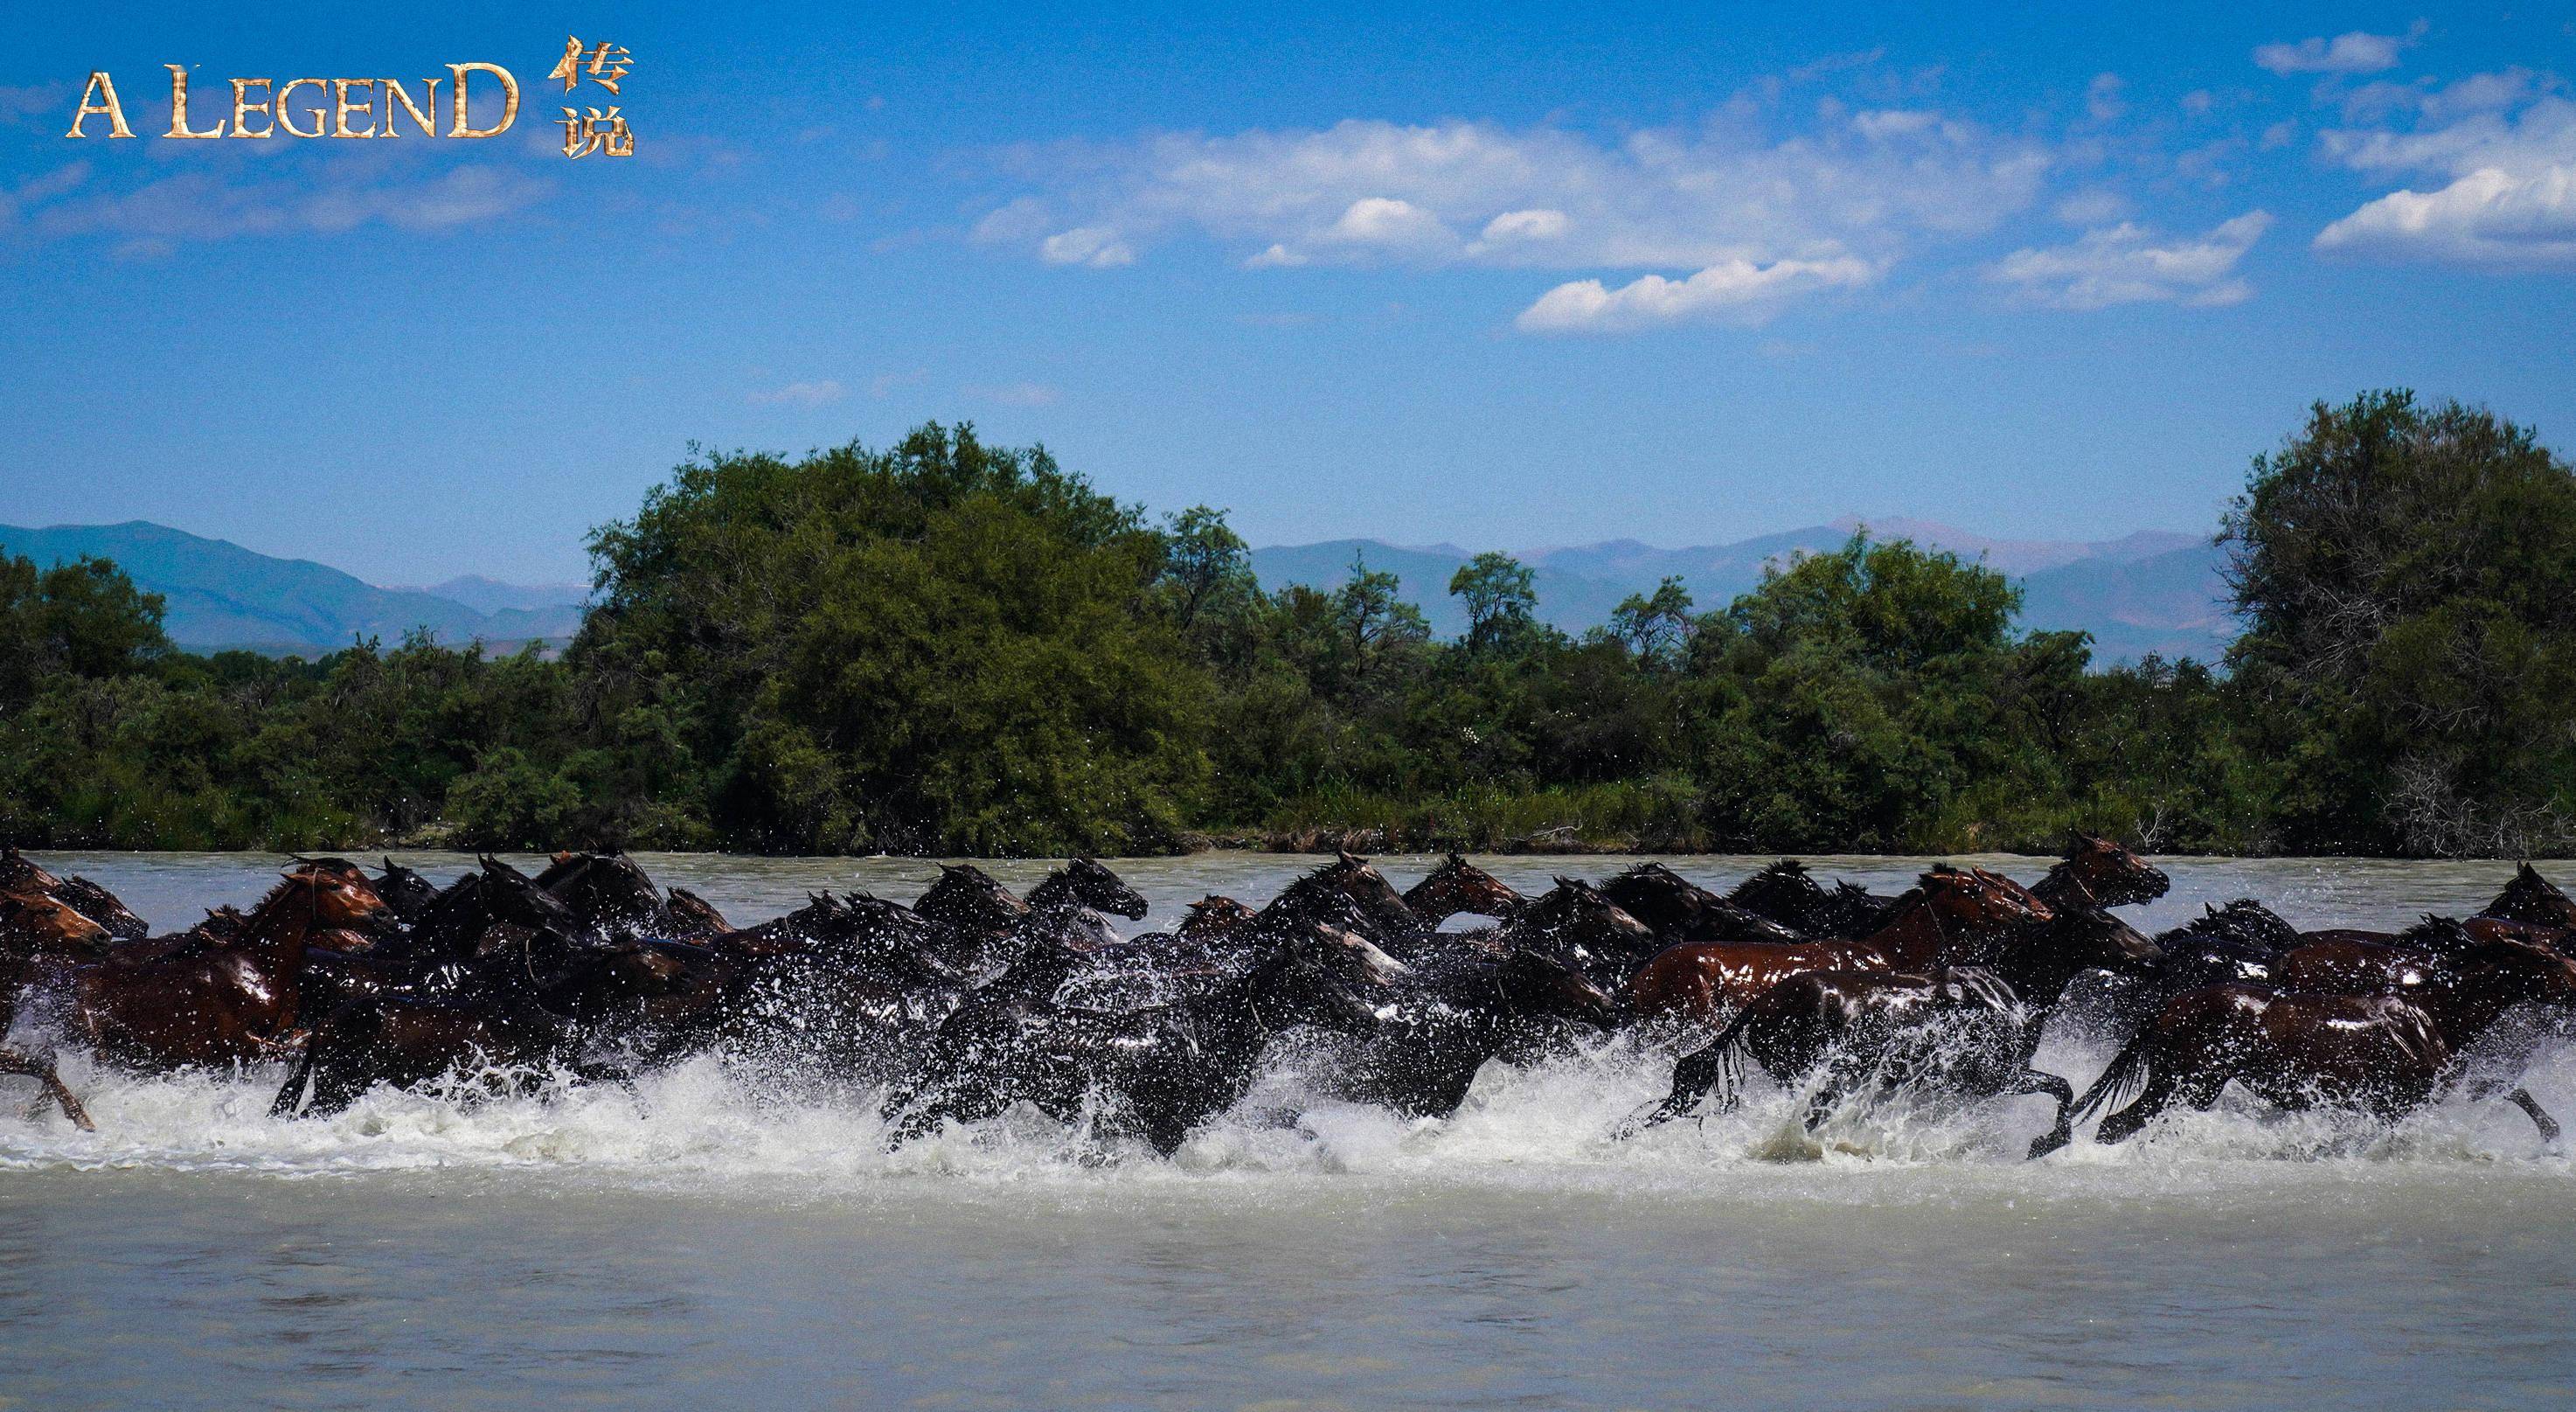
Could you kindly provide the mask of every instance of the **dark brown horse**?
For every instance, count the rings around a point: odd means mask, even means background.
[[[1805,939],[1806,934],[1776,920],[1747,910],[1691,882],[1660,862],[1649,862],[1629,868],[1601,885],[1604,896],[1654,931],[1667,945],[1688,942],[1792,942]]]
[[[228,943],[119,948],[101,960],[73,967],[42,984],[59,993],[66,1029],[115,1062],[142,1069],[218,1066],[272,1057],[298,1026],[306,950],[317,934],[363,929],[385,906],[371,889],[354,888],[331,872],[308,870],[287,874],[250,915],[241,936]]]
[[[7,999],[30,979],[45,970],[104,959],[114,939],[102,924],[47,892],[29,886],[0,892],[0,1016],[7,1013]]]
[[[32,893],[46,896],[71,907],[102,926],[111,935],[120,939],[138,939],[148,934],[148,925],[102,885],[82,877],[59,878],[12,848],[0,849],[0,892]]]
[[[1722,900],[1728,905],[1783,926],[1803,937],[1845,937],[1871,934],[1890,921],[1901,898],[1880,897],[1846,880],[1828,888],[1817,882],[1802,862],[1784,858],[1766,866],[1731,890]]]
[[[1450,852],[1434,870],[1402,894],[1403,900],[1423,925],[1436,928],[1453,916],[1464,914],[1507,920],[1530,900],[1486,870],[1469,863],[1461,854]]]
[[[1199,901],[1188,904],[1184,918],[1176,929],[1176,934],[1185,941],[1210,945],[1230,936],[1258,914],[1256,909],[1231,897],[1210,893]]]
[[[2171,886],[2168,875],[2113,839],[2079,831],[2071,836],[2065,854],[2030,891],[2052,906],[2078,900],[2077,888],[2090,897],[2087,905],[2105,909],[2147,903],[2164,896]]]
[[[1974,958],[1978,966],[1939,965],[1927,973],[1872,970],[1816,972],[1785,979],[1746,1005],[1714,1042],[1677,1064],[1671,1094],[1647,1121],[1651,1124],[1682,1115],[1714,1089],[1722,1112],[1733,1105],[1746,1058],[1785,1081],[1822,1073],[1806,1115],[1809,1128],[1872,1075],[1883,1091],[1924,1085],[1949,1095],[1983,1099],[2007,1093],[2046,1093],[2058,1099],[2057,1123],[2040,1147],[2061,1145],[2073,1094],[2065,1079],[2030,1067],[2043,1028],[2074,978],[2085,970],[2128,970],[2154,954],[2152,945],[2100,908],[2081,880],[2063,879],[2057,889],[2062,909],[2045,921],[1982,932],[1955,949],[1951,961]]]
[[[1334,860],[1295,880],[1260,911],[1265,918],[1294,918],[1353,926],[1367,940],[1401,958],[1416,941],[1430,932],[1384,875],[1366,859],[1342,851]]]
[[[2576,929],[2576,901],[2541,875],[2529,862],[2518,864],[2515,876],[2478,917],[2552,929]]]
[[[487,956],[478,983],[454,996],[372,996],[344,1004],[315,1026],[296,1065],[271,1104],[272,1116],[335,1114],[379,1084],[402,1088],[479,1069],[498,1073],[504,1087],[524,1089],[544,1070],[566,1066],[579,1077],[600,1077],[624,1072],[586,1053],[592,1042],[614,1037],[617,1014],[686,985],[685,963],[652,942],[576,948],[549,933],[529,940],[527,957]]]
[[[2444,975],[2404,993],[2323,993],[2238,984],[2211,987],[2179,995],[2110,1064],[2074,1107],[2074,1121],[2110,1109],[2096,1133],[2102,1143],[2124,1141],[2169,1106],[2207,1109],[2231,1080],[2286,1110],[2325,1106],[2354,1109],[2388,1122],[2426,1105],[2457,1080],[2463,1055],[2512,1007],[2538,1003],[2561,1011],[2576,1005],[2576,964],[2549,951],[2513,940],[2488,940],[2443,958]],[[2496,1080],[2472,1087],[2473,1097],[2504,1091],[2510,1084]],[[2546,1134],[2556,1126],[2527,1105]]]
[[[1626,990],[1630,1011],[1640,1022],[1666,1027],[1714,1027],[1727,1016],[1787,977],[1813,971],[1929,971],[1938,966],[1979,962],[1994,938],[2018,928],[2052,921],[2055,913],[2026,889],[1997,873],[1943,864],[1925,873],[1892,920],[1866,939],[1767,943],[1687,944],[1666,949],[1640,969]]]

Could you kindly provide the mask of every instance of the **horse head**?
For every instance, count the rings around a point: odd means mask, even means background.
[[[103,956],[114,937],[105,926],[49,893],[28,886],[0,892],[0,942],[29,951],[67,953],[94,956]]]
[[[2161,897],[2171,888],[2168,875],[2113,839],[2080,831],[2071,834],[2066,851],[2037,890],[2044,894],[2051,892],[2051,882],[2078,882],[2092,895],[2092,905],[2106,908],[2146,903]]]
[[[1061,913],[1082,907],[1132,920],[1144,918],[1150,910],[1149,902],[1108,868],[1090,857],[1076,857],[1044,879],[1030,894],[1029,905],[1036,910]]]
[[[374,889],[398,915],[408,921],[421,917],[437,899],[440,891],[420,873],[385,857],[383,870],[373,881]]]
[[[1506,935],[1516,942],[1536,941],[1556,951],[1575,946],[1596,955],[1635,956],[1658,948],[1657,933],[1611,899],[1604,890],[1582,879],[1557,877],[1551,890],[1531,902],[1505,926]]]
[[[1567,1021],[1605,1030],[1612,1028],[1618,1019],[1618,1002],[1560,955],[1525,946],[1513,948],[1496,963],[1491,974],[1504,1009],[1515,1018]]]
[[[2006,876],[1976,867],[1959,868],[1942,862],[1920,876],[1920,905],[1929,909],[1946,934],[1985,934],[2004,933],[2054,920],[2056,914],[2041,898]]]
[[[1410,969],[1353,930],[1321,921],[1307,920],[1275,929],[1268,953],[1243,980],[1244,1000],[1274,1028],[1311,1024],[1334,1029],[1361,1030],[1378,1024],[1382,1009],[1393,999],[1397,985],[1411,974]]]
[[[1177,928],[1178,935],[1187,940],[1204,943],[1230,934],[1257,915],[1255,909],[1235,899],[1217,894],[1210,894],[1200,900],[1189,904],[1184,918]]]
[[[2515,876],[2479,916],[2552,928],[2576,927],[2576,900],[2543,877],[2528,861],[2518,864]]]
[[[1434,926],[1460,913],[1506,919],[1527,903],[1528,899],[1492,874],[1468,862],[1462,855],[1452,852],[1424,879],[1402,894],[1403,900],[1423,923]]]

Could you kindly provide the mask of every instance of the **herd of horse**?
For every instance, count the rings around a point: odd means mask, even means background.
[[[2033,1092],[2055,1099],[2055,1121],[2029,1148],[2040,1158],[2099,1113],[2098,1140],[2119,1142],[2174,1105],[2208,1108],[2230,1082],[2287,1109],[2334,1106],[2390,1122],[2455,1090],[2517,1103],[2550,1141],[2558,1130],[2519,1075],[2576,1012],[2576,904],[2526,863],[2477,917],[2431,918],[2401,932],[2302,931],[2248,898],[2151,938],[2114,914],[2167,892],[2164,873],[2116,841],[2084,834],[2030,887],[1986,869],[1935,865],[1901,896],[1824,882],[1785,859],[1720,895],[1655,862],[1528,896],[1455,854],[1403,891],[1366,859],[1339,854],[1258,907],[1210,895],[1170,931],[1122,936],[1113,919],[1143,920],[1147,900],[1097,860],[1074,859],[1021,897],[972,864],[949,865],[911,906],[861,892],[812,894],[796,911],[744,928],[620,854],[561,853],[533,876],[491,856],[443,887],[388,858],[379,872],[339,858],[299,858],[259,903],[160,937],[106,889],[0,848],[0,1070],[38,1081],[32,1121],[50,1104],[84,1129],[93,1122],[55,1071],[53,1045],[74,1042],[107,1066],[148,1073],[286,1064],[275,1115],[338,1113],[381,1084],[471,1095],[551,1080],[615,1081],[712,1051],[760,1063],[766,1076],[872,1095],[897,1142],[1024,1104],[1173,1152],[1194,1128],[1246,1099],[1276,1041],[1297,1036],[1303,1066],[1324,1092],[1417,1116],[1453,1113],[1487,1062],[1525,1063],[1628,1029],[1645,1050],[1678,1052],[1669,1095],[1630,1118],[1620,1133],[1735,1106],[1751,1065],[1807,1093],[1806,1124],[1897,1091],[1962,1101]],[[2086,1093],[2032,1064],[2044,1026],[2083,978],[2118,1051]]]

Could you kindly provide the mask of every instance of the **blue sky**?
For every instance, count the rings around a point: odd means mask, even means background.
[[[1520,548],[1627,536],[1667,545],[1729,540],[1860,511],[2041,538],[2204,526],[2310,401],[2390,384],[2487,403],[2576,448],[2576,25],[2563,7],[2243,6],[2052,6],[1180,9],[812,8],[452,6],[433,16],[132,7],[113,20],[64,8],[16,19],[0,65],[0,523],[155,519],[402,584],[476,571],[518,580],[578,578],[587,527],[626,513],[691,443],[797,450],[959,418],[1006,442],[1042,441],[1109,491],[1159,510],[1214,502],[1257,544],[1354,535]],[[518,127],[490,142],[168,141],[166,63],[219,103],[232,76],[434,75],[469,59],[506,64],[528,88]],[[565,161],[546,74],[568,33],[627,46],[635,159]],[[86,73],[110,69],[141,140],[65,139]]]

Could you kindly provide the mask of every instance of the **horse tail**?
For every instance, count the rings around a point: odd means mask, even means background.
[[[2121,1108],[2143,1091],[2151,1077],[2150,1045],[2156,1034],[2152,1025],[2116,1054],[2104,1071],[2078,1099],[2068,1112],[2066,1121],[2070,1125],[2084,1121],[2098,1113]]]
[[[1717,1113],[1729,1112],[1740,1099],[1744,1063],[1750,1052],[1745,1032],[1755,1010],[1748,1006],[1709,1044],[1683,1057],[1675,1067],[1670,1095],[1659,1104],[1628,1119],[1619,1130],[1623,1138],[1641,1127],[1657,1126],[1687,1113],[1705,1098],[1715,1096]]]

